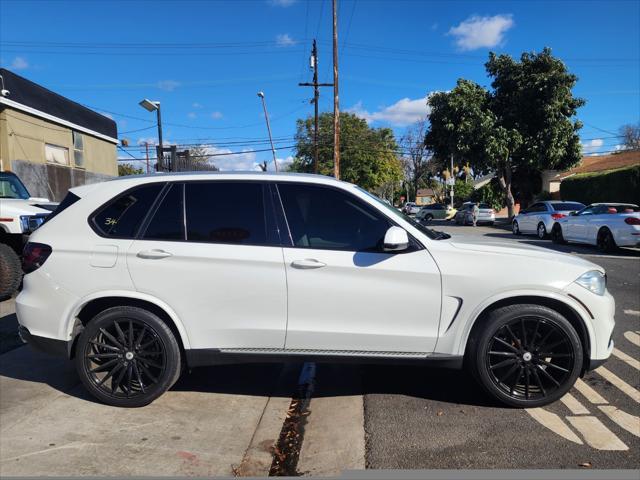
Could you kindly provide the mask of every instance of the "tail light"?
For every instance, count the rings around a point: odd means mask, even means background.
[[[640,225],[640,218],[636,217],[628,217],[626,218],[625,219],[625,223],[631,225]]]
[[[31,273],[41,267],[52,253],[52,249],[49,245],[38,243],[29,242],[24,246],[22,261],[22,267],[25,274]]]
[[[550,215],[553,220],[557,220],[566,216],[565,214],[559,213],[554,213]]]

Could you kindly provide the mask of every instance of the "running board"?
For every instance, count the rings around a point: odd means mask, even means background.
[[[460,369],[463,363],[463,356],[421,352],[396,352],[362,351],[295,349],[224,348],[226,349],[191,349],[185,351],[188,367],[245,363],[281,363],[310,361],[320,363],[333,363],[416,364],[431,364],[438,367]]]

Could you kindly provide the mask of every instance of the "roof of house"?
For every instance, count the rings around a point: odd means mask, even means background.
[[[571,169],[557,175],[557,178],[561,180],[570,176],[581,173],[586,173],[606,171],[636,165],[640,165],[640,151],[636,150],[634,151],[623,151],[619,153],[607,155],[602,155],[586,156],[582,158],[579,165]]]
[[[429,188],[425,188],[421,189],[418,189],[417,192],[416,196],[419,197],[430,197],[435,195],[435,193],[433,189]]]
[[[0,75],[3,79],[4,89],[9,90],[8,96],[0,96],[0,105],[12,107],[38,117],[74,128],[76,125],[88,133],[106,137],[111,140],[117,141],[117,129],[115,121],[88,108],[43,87],[4,68],[0,68]]]

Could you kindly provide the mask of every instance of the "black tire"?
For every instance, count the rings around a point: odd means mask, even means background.
[[[431,214],[427,214],[424,220],[426,221],[424,222],[431,222],[433,219],[433,215]]]
[[[11,297],[19,287],[23,273],[20,259],[13,249],[8,245],[0,243],[0,300]]]
[[[514,220],[512,223],[512,233],[515,235],[520,235],[521,233],[519,227],[518,222]]]
[[[536,234],[538,238],[539,239],[543,240],[547,238],[547,234],[546,227],[544,223],[540,222],[537,227]]]
[[[573,386],[581,371],[583,364],[583,347],[577,332],[568,320],[556,311],[544,306],[532,304],[518,304],[499,308],[490,312],[483,322],[474,328],[468,344],[468,366],[479,383],[492,397],[509,406],[524,408],[540,407],[558,400]]]
[[[181,370],[181,354],[179,345],[171,329],[155,314],[138,307],[121,306],[110,308],[98,314],[90,321],[81,334],[76,346],[75,355],[76,370],[82,382],[92,395],[105,404],[121,407],[140,407],[149,404],[173,386],[179,377]]]
[[[597,247],[600,252],[605,253],[609,253],[614,252],[617,248],[615,241],[611,232],[608,228],[604,227],[598,232],[597,239]]]
[[[560,244],[565,244],[567,243],[563,236],[562,230],[561,226],[557,223],[552,227],[551,236],[551,240],[552,238],[553,243]]]

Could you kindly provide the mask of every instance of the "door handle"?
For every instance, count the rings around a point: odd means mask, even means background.
[[[159,259],[166,258],[172,256],[172,254],[163,250],[159,249],[153,249],[149,250],[141,251],[137,253],[137,257],[144,259]]]
[[[303,269],[314,269],[321,268],[326,266],[326,264],[317,260],[313,259],[305,259],[303,260],[294,260],[291,264],[292,268]]]

